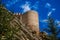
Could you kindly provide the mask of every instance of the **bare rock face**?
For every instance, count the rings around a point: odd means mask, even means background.
[[[39,25],[38,14],[36,11],[30,10],[32,11],[29,11],[23,14],[22,17],[22,22],[27,26],[31,28],[31,31],[32,29],[35,33],[36,31],[37,36],[39,33]]]

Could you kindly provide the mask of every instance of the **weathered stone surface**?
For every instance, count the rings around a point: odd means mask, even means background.
[[[11,26],[15,27],[16,29],[14,30],[18,30],[14,35],[14,37],[19,39],[20,40],[42,40],[42,37],[41,39],[39,32],[40,34],[39,27],[38,16],[37,12],[33,11],[29,11],[24,14],[22,15],[19,14],[17,15],[14,14],[15,17],[14,18],[11,22]],[[15,40],[15,39],[14,38],[14,40]]]
[[[22,15],[22,19],[23,21],[22,22],[27,26],[31,28],[31,30],[35,31],[38,35],[39,33],[39,25],[38,14],[36,11],[31,11],[33,10],[29,11],[25,13]]]

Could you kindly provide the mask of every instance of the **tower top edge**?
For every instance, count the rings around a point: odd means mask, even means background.
[[[38,13],[38,12],[34,10],[30,10],[28,11],[23,14],[28,13]]]

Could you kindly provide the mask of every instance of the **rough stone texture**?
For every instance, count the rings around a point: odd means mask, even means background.
[[[14,16],[21,20],[22,20],[22,14],[20,13],[15,13]]]
[[[17,38],[17,39],[22,40],[43,40],[48,39],[49,40],[43,32],[42,33],[39,31],[39,27],[38,16],[37,12],[33,11],[30,11],[26,12],[26,13],[22,15],[23,14],[14,14],[14,18],[11,22],[11,26],[15,28],[15,30],[19,30],[14,34],[14,38],[16,38],[14,40]],[[37,32],[37,36],[36,34]],[[24,24],[25,24],[25,25],[24,26]]]
[[[31,30],[35,31],[38,36],[39,32],[39,25],[38,14],[36,11],[31,11],[33,10],[29,11],[23,14],[22,16],[22,20],[25,25],[31,28]]]

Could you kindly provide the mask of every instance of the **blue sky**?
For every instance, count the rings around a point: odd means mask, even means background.
[[[17,13],[17,12],[22,13],[27,12],[25,11],[33,10],[37,11],[39,15],[39,20],[40,26],[41,32],[43,28],[46,28],[47,23],[45,22],[49,21],[47,19],[49,15],[50,17],[50,15],[54,18],[57,23],[59,23],[58,27],[60,27],[60,0],[2,0],[2,4],[4,4],[6,8],[10,11]]]

